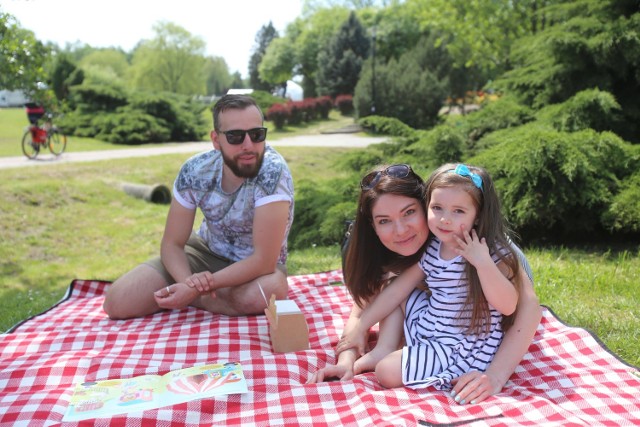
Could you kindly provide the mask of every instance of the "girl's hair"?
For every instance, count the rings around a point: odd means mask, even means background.
[[[403,179],[382,173],[387,169],[387,165],[374,168],[371,172],[380,172],[379,180],[371,188],[362,190],[358,201],[356,218],[352,228],[348,247],[346,252],[344,273],[345,283],[356,303],[360,307],[372,297],[378,293],[386,282],[387,273],[398,273],[418,262],[424,251],[426,244],[412,256],[402,256],[386,248],[376,234],[373,223],[372,212],[374,205],[380,197],[386,194],[398,195],[416,199],[423,210],[424,208],[424,180],[412,171]]]
[[[435,189],[454,187],[463,189],[471,198],[477,210],[477,214],[474,228],[480,238],[484,237],[491,254],[495,254],[509,269],[509,278],[519,293],[521,285],[520,280],[520,265],[517,255],[512,247],[511,232],[506,221],[501,212],[500,203],[493,181],[485,169],[473,166],[467,166],[470,172],[479,176],[482,180],[482,189],[478,188],[471,178],[454,172],[458,164],[445,164],[434,171],[427,182],[425,195],[427,210],[430,202],[431,195]],[[488,330],[491,324],[489,307],[481,286],[477,271],[470,263],[466,262],[465,273],[469,290],[465,306],[472,309],[472,316],[470,320],[469,333],[477,333]],[[509,316],[504,316],[502,323],[505,331],[511,326],[515,317],[515,312]]]

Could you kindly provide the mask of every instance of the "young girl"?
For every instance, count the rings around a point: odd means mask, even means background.
[[[406,346],[387,355],[376,366],[375,371],[380,384],[389,388],[403,385],[413,388],[435,387],[439,389],[450,389],[452,380],[471,370],[484,371],[490,363],[516,310],[520,285],[520,265],[508,239],[506,224],[500,212],[499,200],[490,177],[484,169],[462,165],[445,164],[431,175],[426,188],[427,221],[431,235],[428,246],[419,263],[407,269],[376,298],[363,312],[356,326],[340,340],[336,349],[337,353],[356,347],[360,354],[364,348],[365,333],[373,325],[388,315],[404,301],[405,318],[404,323]],[[427,285],[428,291],[416,286],[422,282]]]

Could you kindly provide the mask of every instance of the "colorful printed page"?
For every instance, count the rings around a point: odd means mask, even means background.
[[[116,379],[82,383],[77,385],[71,398],[70,404],[62,421],[78,421],[93,418],[108,417],[129,412],[153,409],[219,395],[244,393],[248,391],[240,363],[214,364],[187,368],[170,372],[162,376],[154,375],[142,376],[129,379]]]

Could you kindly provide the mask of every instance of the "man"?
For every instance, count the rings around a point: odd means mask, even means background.
[[[183,165],[175,181],[172,200],[161,245],[161,256],[138,266],[113,283],[106,295],[104,310],[113,320],[143,316],[165,309],[176,309],[191,305],[211,312],[233,316],[262,313],[266,306],[260,287],[267,297],[275,293],[277,300],[286,298],[288,289],[286,276],[287,238],[292,221],[294,200],[292,177],[284,159],[271,147],[267,145],[262,113],[252,98],[238,95],[225,95],[216,104],[213,111],[214,129],[211,136],[215,150],[195,155]],[[198,206],[204,215],[200,229],[194,233],[193,226]]]

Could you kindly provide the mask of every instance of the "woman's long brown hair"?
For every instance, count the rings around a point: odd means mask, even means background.
[[[371,297],[379,293],[386,281],[385,277],[388,272],[398,273],[418,262],[424,251],[424,246],[413,255],[404,257],[386,248],[379,239],[374,229],[372,215],[373,206],[381,196],[387,194],[398,195],[416,199],[424,210],[424,183],[421,177],[412,172],[406,178],[397,178],[384,174],[372,189],[362,190],[358,202],[356,217],[351,233],[350,239],[345,258],[344,276],[346,285],[358,306],[362,307]],[[378,166],[371,171],[383,171],[387,166]]]

